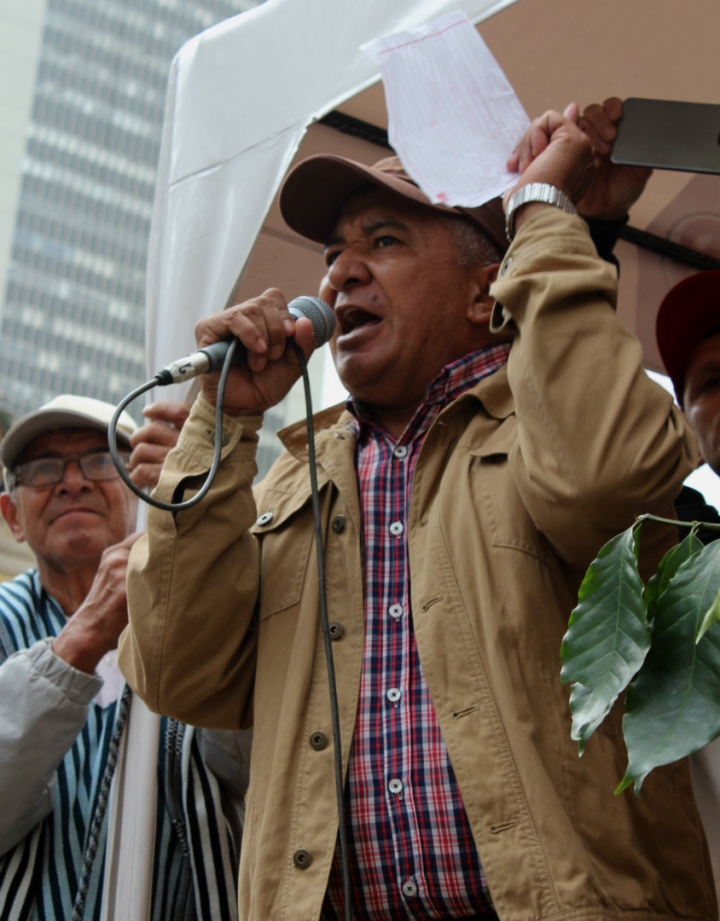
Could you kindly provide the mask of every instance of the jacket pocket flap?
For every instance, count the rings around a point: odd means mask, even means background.
[[[309,482],[305,481],[297,484],[297,488],[290,487],[281,489],[259,487],[256,494],[256,503],[258,516],[255,522],[250,528],[251,533],[260,536],[281,528],[311,501],[311,490]],[[321,493],[329,478],[320,468],[318,474],[318,489]]]
[[[501,455],[507,457],[517,437],[517,418],[513,415],[506,418],[492,435],[486,438],[481,442],[471,442],[468,448],[470,454],[477,457],[484,458]]]

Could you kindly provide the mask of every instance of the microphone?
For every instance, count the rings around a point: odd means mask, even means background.
[[[168,365],[156,374],[154,379],[158,387],[188,381],[201,374],[220,371],[232,340],[221,340]],[[292,300],[288,305],[289,313],[297,319],[304,317],[310,319],[316,343],[319,347],[329,341],[335,331],[336,319],[333,309],[319,297],[301,296]],[[232,365],[238,365],[246,362],[247,350],[237,339],[238,343],[233,354]]]

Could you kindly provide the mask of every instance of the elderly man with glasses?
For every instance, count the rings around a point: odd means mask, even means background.
[[[108,815],[106,805],[115,751],[122,736],[130,694],[115,663],[117,640],[127,621],[125,574],[129,550],[135,540],[136,499],[119,477],[108,450],[107,429],[115,407],[91,398],[63,395],[20,419],[8,432],[0,447],[6,490],[0,497],[1,510],[16,540],[26,541],[37,556],[37,565],[0,588],[0,918],[95,919],[102,915]],[[237,737],[202,734],[181,723],[165,719],[161,721],[152,919],[233,919],[236,915],[235,876],[243,778]],[[146,485],[153,460],[161,459],[178,432],[155,419],[142,430],[124,413],[117,430],[120,453],[127,464],[132,452],[138,480]],[[229,780],[221,789],[218,774]]]

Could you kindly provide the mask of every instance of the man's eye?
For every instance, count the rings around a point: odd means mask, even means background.
[[[84,459],[85,466],[94,471],[103,472],[115,468],[110,454],[103,451],[102,453],[87,455]]]
[[[384,234],[375,239],[375,246],[378,248],[382,248],[393,245],[399,242],[397,238],[388,234]]]
[[[341,251],[337,250],[335,251],[330,251],[325,253],[325,263],[328,268],[331,267],[338,257]]]
[[[720,385],[720,377],[716,376],[709,376],[702,380],[701,379],[698,389],[698,393],[703,393],[717,389]]]
[[[28,464],[28,467],[32,469],[33,473],[43,475],[50,473],[54,473],[62,462],[56,458],[49,458],[47,459],[39,459]]]

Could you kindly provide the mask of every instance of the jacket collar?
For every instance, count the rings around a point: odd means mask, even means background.
[[[480,403],[490,416],[500,421],[512,415],[515,410],[514,402],[509,387],[507,373],[507,363],[499,369],[462,394],[444,409],[440,417],[466,411],[474,411],[474,404]],[[347,425],[354,419],[343,404],[337,404],[314,415],[317,450],[335,440],[346,441],[354,445],[354,437]],[[278,436],[284,446],[298,461],[307,462],[308,456],[306,424],[304,419],[279,431]]]
[[[348,440],[354,441],[352,434],[347,428],[347,423],[352,420],[352,416],[345,408],[344,403],[340,403],[314,414],[313,419],[315,433],[317,442],[319,436],[328,434],[332,437],[341,438],[347,437]],[[306,420],[303,419],[278,431],[277,435],[286,450],[299,461],[304,462],[308,461],[307,430]]]
[[[467,400],[479,402],[490,416],[501,421],[515,413],[515,404],[508,384],[507,362],[495,372],[482,380],[475,386],[462,394],[454,403],[459,404]]]

